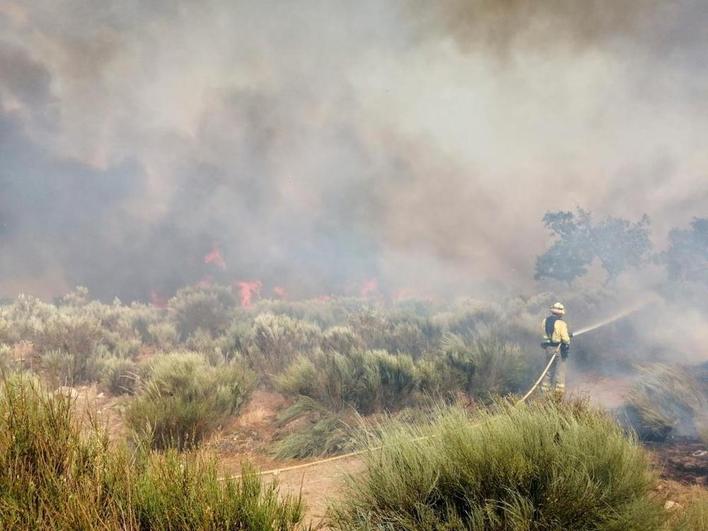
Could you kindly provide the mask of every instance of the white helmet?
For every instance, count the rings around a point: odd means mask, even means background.
[[[565,314],[565,309],[563,304],[559,302],[554,303],[550,308],[551,313],[555,315],[562,316]]]

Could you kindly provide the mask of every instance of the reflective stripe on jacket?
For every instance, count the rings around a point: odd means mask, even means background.
[[[542,327],[545,341],[558,345],[559,343],[570,344],[570,338],[567,323],[557,316],[552,315],[543,320]],[[549,334],[552,325],[552,332]]]

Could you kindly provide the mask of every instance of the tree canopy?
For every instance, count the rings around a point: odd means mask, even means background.
[[[696,281],[708,284],[708,218],[695,218],[692,222],[689,229],[672,229],[669,234],[669,246],[667,251],[662,254],[661,261],[665,264],[669,277],[674,280]]]
[[[597,259],[607,274],[607,283],[612,282],[623,272],[631,267],[637,267],[647,260],[652,248],[649,236],[649,218],[645,215],[637,222],[631,222],[622,218],[608,217],[598,222],[594,221],[591,212],[579,208],[574,212],[567,211],[547,212],[543,218],[544,225],[555,237],[555,241],[545,253],[537,257],[535,279],[546,278],[570,282],[586,274],[590,265]]]

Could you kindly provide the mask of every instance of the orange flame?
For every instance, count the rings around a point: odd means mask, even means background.
[[[224,259],[220,248],[215,245],[211,251],[206,255],[204,257],[204,264],[211,264],[218,268],[222,270],[226,270],[226,263]]]
[[[258,281],[240,281],[237,283],[239,290],[240,294],[241,306],[246,308],[251,306],[254,297],[260,295],[260,291],[262,287],[262,282]]]

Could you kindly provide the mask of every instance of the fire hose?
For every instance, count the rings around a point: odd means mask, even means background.
[[[555,352],[550,359],[545,368],[539,377],[534,384],[520,400],[515,404],[518,405],[524,403],[537,388],[540,383],[542,382],[545,377],[558,356],[558,352]]]
[[[347,459],[361,455],[366,453],[384,448],[384,446],[377,446],[347,453],[306,463],[268,470],[259,472],[258,476],[272,475],[276,476],[283,472],[287,472],[316,466],[323,464]],[[597,329],[623,318],[637,311],[648,303],[648,300],[639,304],[633,306],[609,318],[588,327],[584,328],[573,334],[573,338]],[[522,404],[528,399],[539,386],[558,357],[558,351],[556,351],[550,359],[539,377],[532,386],[521,399],[516,402],[515,406]],[[416,438],[411,440],[411,442],[426,440],[432,438],[428,436]],[[219,478],[220,480],[233,479],[240,479],[242,475],[237,475],[226,478]]]

